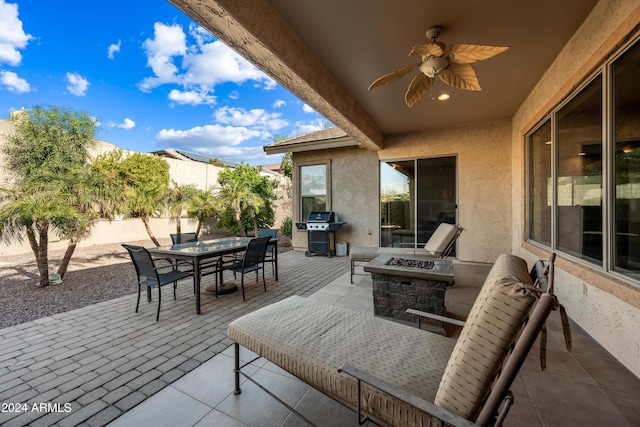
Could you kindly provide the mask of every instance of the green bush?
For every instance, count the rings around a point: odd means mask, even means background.
[[[282,226],[281,224],[280,229],[280,230],[282,234],[290,238],[292,237],[292,217],[288,217],[283,220]]]

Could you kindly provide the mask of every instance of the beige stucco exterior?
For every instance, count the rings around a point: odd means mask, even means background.
[[[511,232],[513,251],[531,261],[547,255],[548,251],[523,241],[526,221],[525,198],[525,135],[542,119],[598,68],[618,48],[635,35],[634,31],[640,23],[640,0],[626,1],[603,0],[599,2],[593,11],[534,89],[513,118],[512,143],[512,197],[513,227]],[[634,373],[640,375],[640,286],[571,259],[560,254],[556,274],[557,292],[572,319],[576,322]]]
[[[458,260],[492,263],[501,252],[512,252],[532,262],[550,255],[549,249],[526,241],[526,161],[525,144],[526,134],[595,73],[617,50],[640,35],[640,1],[601,0],[532,91],[513,118],[494,122],[474,124],[428,132],[386,136],[383,148],[377,151],[354,149],[327,150],[294,153],[294,166],[325,160],[331,165],[331,210],[338,212],[341,220],[350,221],[349,227],[338,233],[338,241],[346,240],[351,245],[377,246],[379,241],[379,161],[456,155],[457,159],[458,189],[458,222],[466,228],[458,242]],[[615,356],[636,375],[640,375],[640,286],[635,282],[559,253],[556,272],[557,292],[572,319]],[[294,245],[300,249],[306,246],[306,233],[294,232]],[[294,192],[294,220],[301,220],[297,215],[298,188]],[[594,135],[593,140],[598,141],[602,135]]]
[[[458,242],[458,260],[492,263],[501,253],[510,251],[512,222],[510,195],[512,183],[508,178],[511,174],[511,121],[504,120],[416,134],[398,135],[387,138],[384,149],[376,152],[360,148],[341,149],[294,153],[294,171],[298,171],[299,165],[328,162],[331,172],[331,209],[339,215],[339,220],[349,222],[336,235],[337,241],[345,241],[351,246],[378,246],[380,239],[380,160],[457,156],[458,221],[465,229]],[[304,248],[307,244],[306,233],[295,230],[293,242],[296,248]],[[294,201],[295,221],[305,220],[299,217],[299,188],[295,188]]]

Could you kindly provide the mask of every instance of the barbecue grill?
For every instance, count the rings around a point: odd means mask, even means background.
[[[336,222],[337,216],[334,212],[311,212],[308,216],[306,222],[297,222],[296,226],[298,230],[306,230],[308,239],[308,248],[304,255],[309,256],[315,254],[325,254],[329,257],[335,253],[335,232],[340,229],[347,222]]]

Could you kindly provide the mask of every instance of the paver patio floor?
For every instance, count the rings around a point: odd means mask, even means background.
[[[370,278],[356,275],[356,285],[349,284],[349,259],[345,257],[305,257],[301,250],[280,254],[279,282],[275,282],[267,265],[267,293],[247,275],[247,301],[243,302],[239,292],[219,297],[203,294],[201,315],[195,315],[195,302],[190,281],[180,284],[177,301],[172,300],[170,289],[164,288],[160,322],[155,322],[156,300],[148,304],[142,299],[140,313],[134,313],[135,294],[80,309],[0,330],[0,402],[27,403],[27,411],[0,412],[0,424],[8,426],[73,426],[78,425],[149,426],[299,426],[301,421],[252,384],[246,382],[241,395],[232,395],[232,359],[225,327],[230,321],[248,312],[295,294],[373,314]],[[549,329],[548,370],[540,373],[537,351],[532,351],[513,388],[517,399],[506,426],[640,426],[640,412],[636,409],[640,396],[640,381],[574,323],[574,350],[569,354],[563,347],[561,328],[557,313],[552,313]],[[354,414],[265,360],[256,361],[253,375],[321,426],[357,425]],[[468,312],[489,269],[487,265],[455,263],[456,285],[447,291],[447,309],[458,317]],[[32,411],[34,404],[61,404]]]
[[[135,314],[136,295],[131,295],[0,330],[0,402],[28,404],[23,407],[0,413],[0,426],[72,426],[81,424],[104,425],[226,349],[231,344],[226,335],[226,326],[233,319],[291,295],[309,296],[348,270],[348,257],[305,257],[303,251],[290,251],[279,255],[279,282],[274,281],[269,264],[266,271],[267,291],[249,275],[245,276],[246,303],[239,292],[218,297],[203,291],[201,300],[202,314],[196,315],[191,278],[178,285],[177,301],[173,300],[170,287],[164,287],[159,323],[154,320],[157,307],[157,289],[153,294],[153,302],[147,303],[143,291],[140,310]],[[32,411],[34,404],[62,404],[58,411]],[[212,275],[203,278],[202,290],[214,279]],[[229,273],[224,283],[233,279]],[[69,410],[63,406],[70,403]]]

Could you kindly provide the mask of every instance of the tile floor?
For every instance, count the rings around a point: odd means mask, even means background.
[[[506,426],[621,426],[625,427],[640,426],[640,381],[576,325],[572,322],[573,350],[570,354],[565,348],[558,313],[554,311],[548,324],[549,334],[546,371],[540,372],[537,348],[533,349],[513,387],[516,402],[507,419]],[[301,420],[253,384],[244,380],[241,395],[233,395],[233,353],[230,347],[173,383],[111,423],[111,427],[130,426],[248,426],[252,427],[305,425]],[[319,426],[358,426],[355,414],[263,359],[258,359],[247,372]],[[324,302],[373,314],[370,279],[366,276],[354,276],[354,285],[349,284],[349,274],[346,273],[309,297]],[[447,308],[451,316],[465,318],[489,269],[487,265],[455,263],[454,269],[456,276],[456,285],[447,291]],[[240,354],[243,361],[249,361],[254,357],[246,350]]]

